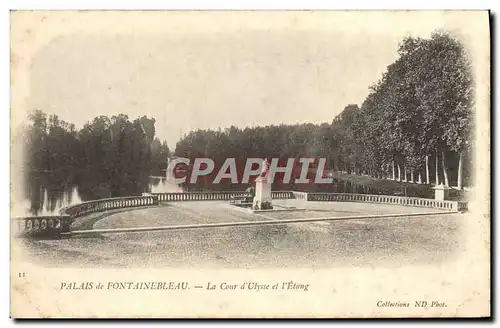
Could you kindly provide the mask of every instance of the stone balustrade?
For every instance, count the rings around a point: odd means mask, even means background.
[[[100,212],[115,209],[137,207],[158,205],[158,198],[154,196],[138,196],[134,197],[127,197],[103,199],[71,205],[60,210],[60,215],[48,216],[38,216],[30,217],[12,218],[11,224],[13,236],[23,237],[44,238],[59,238],[63,232],[70,232],[70,226],[76,218],[96,212]]]
[[[358,194],[330,193],[307,193],[307,201],[327,201],[350,202],[363,202],[383,204],[403,205],[410,206],[434,208],[453,211],[462,211],[467,209],[467,202],[462,202],[430,199],[396,196],[380,195]]]
[[[457,204],[458,211],[467,211],[468,209],[468,203],[466,202],[460,202],[462,201],[458,202],[457,201],[458,205]]]
[[[307,201],[307,197],[308,193],[306,192],[298,192],[294,191],[293,193],[292,191],[293,197],[294,199],[303,200],[303,201]]]
[[[63,215],[59,216],[45,216],[31,217],[13,218],[11,222],[11,230],[12,236],[19,237],[46,238],[60,238],[62,233],[66,232],[70,232],[70,226],[74,219],[68,215]]]
[[[423,207],[434,208],[453,211],[462,211],[467,209],[467,202],[443,201],[431,199],[396,196],[360,194],[334,193],[305,192],[289,191],[272,191],[271,195],[273,199],[296,199],[306,201],[327,201],[350,202],[363,202],[385,204],[401,205]],[[184,201],[222,200],[230,200],[234,198],[248,197],[251,195],[247,192],[239,191],[233,192],[199,192],[177,193],[155,193],[150,195],[158,198],[159,202]]]
[[[197,192],[175,193],[153,193],[140,196],[102,199],[69,206],[61,209],[59,216],[47,216],[16,218],[12,218],[12,224],[13,235],[34,237],[41,236],[60,237],[61,233],[70,231],[70,226],[74,219],[91,213],[124,208],[151,206],[157,205],[161,202],[190,201],[231,200],[235,198],[250,197],[251,193],[243,191],[223,191],[219,192]],[[467,203],[463,202],[406,197],[381,195],[334,193],[283,191],[273,191],[271,195],[273,199],[295,199],[304,201],[353,202],[358,202],[412,206],[434,208],[452,211],[467,211]]]
[[[223,191],[219,192],[197,192],[175,193],[152,193],[151,195],[157,198],[159,202],[185,201],[193,201],[216,200],[230,200],[235,197],[248,197],[252,195],[248,192],[242,191],[238,191],[230,192]]]
[[[272,199],[293,199],[294,197],[294,192],[290,191],[271,191],[271,195]]]
[[[153,193],[149,195],[157,197],[160,202],[171,201],[192,201],[215,200],[230,200],[236,197],[237,198],[249,197],[252,195],[248,192],[244,191],[236,191],[230,192],[223,191],[219,192],[197,192],[175,193]],[[272,191],[271,195],[273,199],[294,199],[293,191]]]
[[[71,205],[60,210],[61,215],[68,215],[75,218],[90,214],[96,212],[100,212],[108,210],[124,208],[135,207],[158,205],[158,198],[154,196],[136,196],[132,197],[126,197],[102,199],[93,201],[90,201],[74,205]]]

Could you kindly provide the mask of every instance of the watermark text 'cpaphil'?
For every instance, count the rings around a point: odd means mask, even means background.
[[[334,180],[326,175],[326,158],[288,158],[285,164],[277,158],[272,158],[271,160],[259,158],[247,158],[244,164],[240,162],[238,165],[236,158],[227,158],[221,165],[217,165],[211,158],[195,158],[193,161],[187,158],[179,157],[170,160],[167,170],[167,176],[176,184],[186,184],[184,183],[196,184],[199,178],[204,178],[211,177],[211,183],[216,184],[221,183],[222,180],[227,179],[233,184],[246,184],[250,182],[250,178],[255,178],[260,177],[265,179],[270,183],[276,182],[278,176],[281,177],[277,180],[281,183],[310,184],[308,183],[321,184],[331,184]]]

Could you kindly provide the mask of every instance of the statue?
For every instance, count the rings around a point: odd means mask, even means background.
[[[268,158],[266,158],[263,163],[263,168],[262,172],[260,176],[262,178],[266,178],[267,180],[269,173],[270,165],[267,159]]]
[[[272,204],[271,189],[271,182],[268,178],[270,169],[269,163],[266,157],[263,164],[263,169],[261,174],[255,181],[255,196],[253,200],[253,208],[257,210],[271,209],[273,208]]]

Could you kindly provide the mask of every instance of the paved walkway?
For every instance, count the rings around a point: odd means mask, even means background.
[[[428,216],[359,219],[321,222],[199,229],[171,231],[107,234],[84,238],[74,237],[62,240],[24,241],[27,252],[31,259],[44,266],[99,267],[230,267],[244,268],[267,267],[330,267],[350,265],[375,265],[398,266],[407,263],[428,263],[448,260],[460,248],[461,228],[464,217],[460,214],[444,214]],[[201,223],[274,219],[328,216],[340,216],[376,213],[422,213],[436,210],[402,206],[350,203],[308,203],[309,212],[283,212],[255,214],[232,208],[226,202],[178,202],[168,206],[146,208],[120,212],[95,214],[90,222],[96,228],[109,228]]]
[[[289,207],[293,206],[300,209],[306,208],[306,210],[292,211],[284,211],[253,213],[245,209],[239,208],[222,201],[176,202],[172,202],[165,206],[150,208],[136,209],[129,211],[122,211],[105,217],[93,224],[93,229],[131,228],[186,225],[271,220],[283,220],[313,218],[340,217],[367,215],[374,215],[441,212],[435,209],[404,206],[345,202],[309,202],[305,204],[295,200],[278,200],[275,204]]]

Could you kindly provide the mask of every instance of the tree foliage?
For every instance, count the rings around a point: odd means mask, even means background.
[[[80,176],[86,180],[90,179],[96,183],[90,185],[104,185],[109,189],[110,195],[116,196],[127,195],[130,190],[141,189],[140,183],[151,174],[158,175],[162,174],[162,170],[166,169],[170,152],[166,142],[161,142],[155,135],[155,119],[142,116],[130,122],[127,115],[120,114],[112,117],[100,116],[85,124],[82,129],[77,132],[74,125],[61,120],[55,115],[48,116],[40,110],[35,110],[30,115],[30,123],[26,151],[26,159],[28,172],[48,172],[55,176],[66,177],[72,175]]]
[[[226,157],[271,157],[286,158],[310,156],[327,158],[330,168],[350,173],[367,174],[377,177],[390,177],[393,164],[406,174],[402,180],[411,179],[410,175],[423,177],[426,172],[426,157],[431,157],[435,164],[437,154],[444,154],[444,170],[451,175],[451,180],[456,181],[458,176],[458,157],[462,154],[469,159],[473,102],[473,82],[470,61],[465,49],[457,39],[446,33],[437,31],[428,39],[408,37],[400,43],[397,60],[388,66],[382,78],[371,87],[371,92],[360,106],[351,103],[328,124],[273,125],[261,127],[240,129],[233,127],[224,131],[197,130],[186,135],[176,146],[175,155],[192,158],[203,154],[222,162]]]

